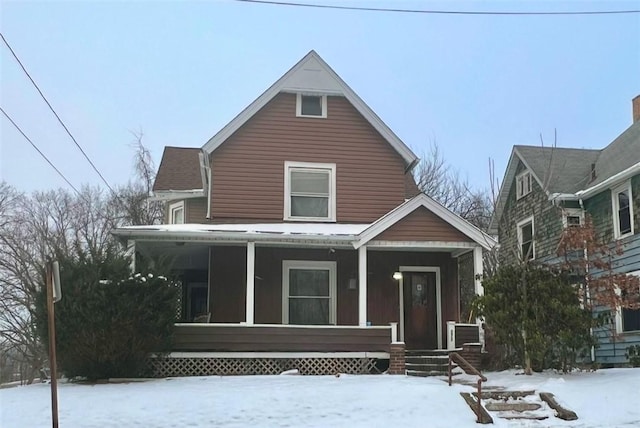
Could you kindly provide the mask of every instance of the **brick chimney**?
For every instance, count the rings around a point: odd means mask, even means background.
[[[640,121],[640,95],[639,95],[632,99],[633,122],[634,123]]]

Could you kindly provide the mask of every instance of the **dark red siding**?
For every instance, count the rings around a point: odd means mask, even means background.
[[[250,119],[218,148],[211,155],[212,179],[212,222],[228,221],[242,219],[272,222],[283,220],[284,198],[284,161],[336,163],[337,185],[337,222],[372,222],[404,201],[405,195],[405,165],[403,160],[389,144],[344,97],[328,96],[328,117],[324,119],[295,117],[296,95],[283,93],[278,95]]]
[[[373,240],[406,241],[435,241],[458,242],[473,242],[470,238],[448,223],[424,207],[420,207],[379,235]]]

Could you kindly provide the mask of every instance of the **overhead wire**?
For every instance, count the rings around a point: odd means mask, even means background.
[[[610,10],[588,11],[532,11],[528,12],[504,11],[475,11],[469,10],[465,11],[445,10],[411,9],[387,8],[376,7],[354,6],[335,5],[269,0],[233,0],[238,2],[282,6],[286,6],[329,9],[358,11],[424,14],[459,15],[486,15],[509,16],[518,16],[537,15],[541,16],[564,15],[599,15],[622,14],[635,14],[640,13],[640,9],[636,10]]]
[[[24,72],[41,97],[45,102],[60,124],[91,166],[110,191],[117,196],[117,194],[93,162],[62,120],[35,81],[31,76],[19,58],[2,33],[0,33],[2,40]]]
[[[19,132],[33,147],[40,155],[57,173],[80,197],[84,197],[79,191],[66,177],[53,163],[39,148],[25,133],[16,123],[0,105],[0,110],[3,114],[9,121]]]

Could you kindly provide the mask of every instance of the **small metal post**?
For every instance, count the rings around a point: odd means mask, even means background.
[[[47,262],[46,269],[46,280],[47,298],[48,320],[49,346],[50,383],[51,389],[52,428],[58,428],[58,410],[57,387],[57,376],[56,353],[55,320],[53,293],[53,272],[51,262]]]
[[[448,365],[448,383],[450,387],[452,384],[452,356],[453,355],[449,354]]]

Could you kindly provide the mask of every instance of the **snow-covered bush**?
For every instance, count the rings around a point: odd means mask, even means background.
[[[167,351],[170,347],[179,289],[164,277],[157,274],[131,275],[129,268],[129,260],[119,255],[108,255],[97,261],[85,257],[72,261],[60,261],[63,299],[55,304],[58,366],[61,372],[68,377],[82,377],[93,380],[114,377],[132,377],[144,375],[147,368],[147,359],[150,353]],[[44,342],[48,344],[46,308],[46,295],[43,287],[39,301],[36,320],[39,334]]]

